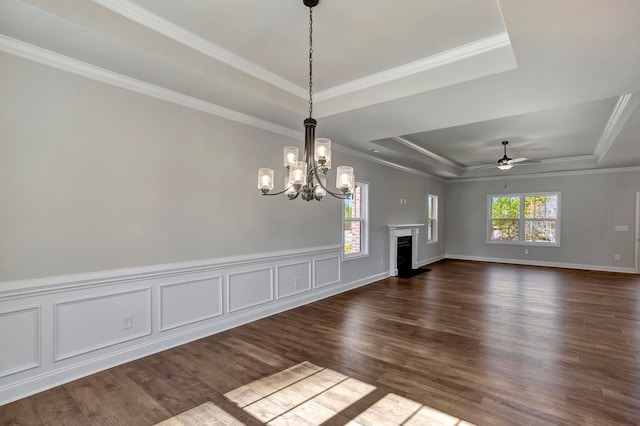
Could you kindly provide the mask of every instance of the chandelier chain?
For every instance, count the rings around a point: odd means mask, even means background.
[[[312,58],[313,48],[313,25],[312,6],[309,9],[309,23],[310,21],[309,30],[309,116],[311,119],[313,112],[313,91],[312,72],[313,62]]]

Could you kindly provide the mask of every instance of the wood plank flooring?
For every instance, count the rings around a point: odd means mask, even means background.
[[[159,423],[182,425],[178,419],[201,419],[202,411],[228,419],[218,423],[261,424],[242,399],[244,390],[263,389],[261,380],[271,383],[299,364],[327,372],[334,381],[317,392],[335,407],[325,424],[345,424],[355,419],[362,425],[380,413],[403,402],[413,417],[407,424],[427,424],[429,415],[442,416],[442,424],[513,425],[575,424],[579,425],[640,424],[640,276],[634,275],[447,260],[431,265],[431,271],[409,279],[391,278],[102,372],[0,407],[0,425],[153,425]],[[338,383],[349,393],[348,379],[364,390],[343,409],[336,398],[320,394]],[[279,393],[301,399],[293,388]]]

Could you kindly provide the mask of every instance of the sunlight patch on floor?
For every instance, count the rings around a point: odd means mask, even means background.
[[[243,426],[244,424],[212,402],[207,402],[157,424],[156,426],[185,426],[208,425]]]
[[[316,366],[307,361],[290,368],[247,384],[225,394],[226,398],[233,402],[256,419],[268,425],[318,425],[330,419],[374,391],[376,387],[332,370]],[[380,399],[347,424],[356,426],[379,425],[414,425],[474,426],[469,423],[404,397],[391,393]],[[160,423],[156,426],[191,426],[209,424],[234,425],[243,425],[240,421],[213,403],[208,402]]]

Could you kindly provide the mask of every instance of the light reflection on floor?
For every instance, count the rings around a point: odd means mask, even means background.
[[[328,420],[367,395],[374,391],[376,387],[334,371],[304,362],[273,375],[260,379],[229,392],[225,396],[259,421],[269,425],[318,425]],[[363,426],[370,425],[428,425],[473,426],[472,424],[390,392],[350,421],[349,425]],[[186,426],[210,424],[233,425],[243,425],[240,421],[210,401],[158,424],[158,426]]]

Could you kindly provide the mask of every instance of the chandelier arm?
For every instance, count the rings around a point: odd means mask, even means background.
[[[320,187],[324,189],[327,193],[336,198],[341,199],[343,200],[348,199],[351,197],[351,193],[347,194],[341,194],[335,193],[328,189],[327,189],[325,185],[323,185],[318,175],[318,169],[322,167],[323,166],[316,166],[310,171],[316,179],[317,182]]]
[[[274,193],[262,193],[263,196],[273,196],[280,195],[286,192],[289,188],[285,188],[284,190]]]

